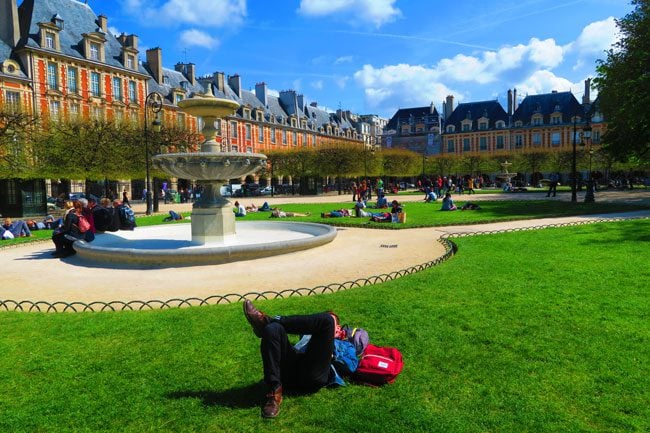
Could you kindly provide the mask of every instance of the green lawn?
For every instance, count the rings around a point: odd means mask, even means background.
[[[141,312],[57,314],[7,312],[0,314],[0,414],[0,431],[15,432],[541,432],[646,432],[650,430],[650,273],[648,265],[650,219],[460,238],[456,257],[438,266],[391,282],[328,295],[255,302],[271,314],[303,313],[333,309],[346,322],[367,328],[373,343],[400,347],[405,359],[405,369],[394,385],[378,388],[353,385],[339,389],[325,389],[313,395],[286,396],[279,419],[269,422],[259,418],[259,403],[263,393],[258,342],[241,313],[241,304]]]
[[[361,226],[375,228],[400,229],[407,228],[475,224],[503,221],[590,214],[629,211],[650,208],[646,206],[599,202],[593,203],[580,202],[575,204],[559,201],[531,200],[527,201],[479,201],[482,210],[445,212],[440,211],[441,202],[428,203],[420,202],[405,202],[403,208],[407,215],[406,224],[378,223],[372,222],[367,218],[321,218],[321,213],[344,208],[353,210],[353,202],[306,204],[283,204],[276,206],[285,211],[309,213],[308,217],[297,217],[282,219],[289,221],[301,221],[322,223],[340,226]],[[236,221],[275,220],[270,217],[270,212],[258,212],[248,214]],[[160,224],[166,216],[141,217],[137,219],[139,226]],[[454,201],[459,208],[465,203],[465,197]],[[371,212],[386,212],[388,209],[366,209]],[[243,205],[250,205],[249,201],[243,201]],[[183,220],[175,223],[190,222]]]

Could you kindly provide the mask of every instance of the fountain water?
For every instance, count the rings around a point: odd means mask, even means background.
[[[217,131],[214,125],[217,120],[236,111],[239,105],[236,101],[214,97],[209,86],[205,95],[197,95],[179,102],[179,107],[189,114],[203,118],[204,126],[202,130],[205,140],[201,146],[200,152],[164,154],[153,156],[153,166],[174,177],[198,180],[204,188],[200,198],[193,205],[191,220],[191,240],[187,236],[185,224],[165,225],[163,232],[159,226],[139,228],[132,232],[104,233],[91,243],[80,241],[74,244],[79,256],[88,260],[138,266],[180,266],[221,263],[269,256],[316,247],[332,241],[336,235],[336,230],[329,226],[311,223],[247,222],[240,225],[241,231],[236,230],[233,208],[229,200],[221,195],[221,186],[232,178],[239,178],[254,173],[266,165],[266,156],[261,154],[221,151],[221,146],[216,140]]]

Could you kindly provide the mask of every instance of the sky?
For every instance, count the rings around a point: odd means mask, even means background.
[[[617,37],[615,19],[623,17],[633,9],[628,0],[253,0],[87,0],[95,13],[107,15],[110,32],[139,35],[141,60],[147,48],[162,47],[163,65],[170,69],[179,62],[196,64],[197,75],[210,75],[218,71],[229,75],[240,74],[244,89],[253,90],[256,83],[265,82],[271,91],[295,90],[320,107],[333,111],[339,108],[361,114],[376,114],[389,119],[399,108],[428,106],[433,102],[440,112],[446,95],[454,95],[455,103],[499,100],[505,109],[507,90],[516,88],[519,100],[526,95],[571,90],[580,100],[584,90],[584,79],[595,76],[597,59],[602,59]]]

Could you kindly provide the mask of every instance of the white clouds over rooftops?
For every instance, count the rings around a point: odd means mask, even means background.
[[[355,81],[364,91],[367,106],[371,109],[386,107],[397,108],[401,106],[422,106],[432,102],[439,104],[449,94],[454,94],[459,102],[466,98],[472,100],[472,90],[490,83],[494,87],[503,85],[503,91],[516,86],[523,93],[546,93],[553,90],[564,91],[582,91],[580,86],[554,73],[554,69],[567,62],[574,62],[576,58],[585,58],[585,64],[594,62],[596,57],[611,46],[616,29],[608,19],[587,25],[576,41],[563,47],[557,44],[554,39],[541,40],[533,37],[528,43],[514,46],[505,46],[497,50],[482,51],[471,55],[462,54],[442,59],[432,66],[404,64],[377,66],[366,64],[354,74]],[[451,91],[451,87],[466,89],[464,93]],[[594,33],[606,33],[598,36]]]
[[[211,48],[216,48],[219,44],[219,40],[202,31],[195,29],[190,29],[181,32],[179,42],[185,46],[197,46],[210,49]]]
[[[401,11],[393,6],[396,0],[301,0],[299,11],[302,15],[318,17],[332,15],[336,17],[347,16],[352,15],[355,21],[369,22],[377,28],[384,24],[392,21],[401,15]]]
[[[218,27],[238,25],[242,24],[247,15],[246,0],[168,0],[158,7],[154,4],[140,0],[125,0],[124,6],[133,11],[141,11],[145,20],[151,25],[190,24],[205,27],[214,26]]]

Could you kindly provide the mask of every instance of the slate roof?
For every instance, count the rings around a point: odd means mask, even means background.
[[[12,59],[12,47],[7,44],[2,40],[0,40],[0,63],[4,62],[7,59]],[[3,73],[3,68],[0,67],[0,75],[16,79],[24,80],[28,79],[27,75],[24,72],[20,66],[15,72],[10,74],[6,73]],[[20,65],[19,61],[16,62]]]
[[[195,85],[191,84],[184,74],[178,71],[166,68],[163,68],[163,83],[157,83],[152,77],[148,81],[148,88],[150,92],[153,91],[159,92],[165,98],[167,103],[175,105],[171,91],[174,89],[183,89],[183,83],[185,83],[185,93],[188,95],[192,93],[202,93],[205,91],[202,85],[197,80]]]
[[[26,23],[30,26],[27,40],[22,40],[20,45],[40,49],[40,31],[38,23],[50,23],[55,15],[63,20],[63,29],[59,32],[60,52],[65,55],[85,60],[82,33],[102,32],[97,23],[97,16],[88,5],[75,0],[26,0],[20,5],[21,17],[31,18],[31,22]],[[105,55],[105,64],[118,68],[126,69],[121,60],[122,46],[115,36],[109,33],[105,35],[106,41],[104,45]],[[139,64],[137,73],[148,74],[145,69]],[[31,15],[24,10],[33,5]]]
[[[399,126],[398,122],[404,122],[411,118],[421,118],[425,116],[434,116],[440,118],[437,110],[434,106],[433,113],[431,113],[431,106],[426,106],[424,107],[420,107],[399,109],[388,122],[385,128],[387,130],[399,130]]]
[[[455,132],[461,132],[461,126],[463,121],[467,119],[472,119],[472,130],[478,130],[477,120],[483,117],[488,118],[488,130],[492,129],[496,129],[496,122],[500,120],[505,122],[508,126],[508,115],[499,102],[495,100],[483,101],[466,103],[462,103],[457,106],[449,117],[445,122],[445,128],[449,125],[455,125]]]
[[[526,96],[516,109],[513,118],[513,123],[519,121],[523,122],[523,126],[527,126],[531,125],[531,119],[534,114],[541,113],[543,117],[543,124],[550,124],[550,117],[551,113],[558,111],[562,113],[562,119],[564,123],[570,123],[573,116],[577,113],[580,117],[584,117],[582,105],[580,103],[571,92],[555,92],[551,93]]]

